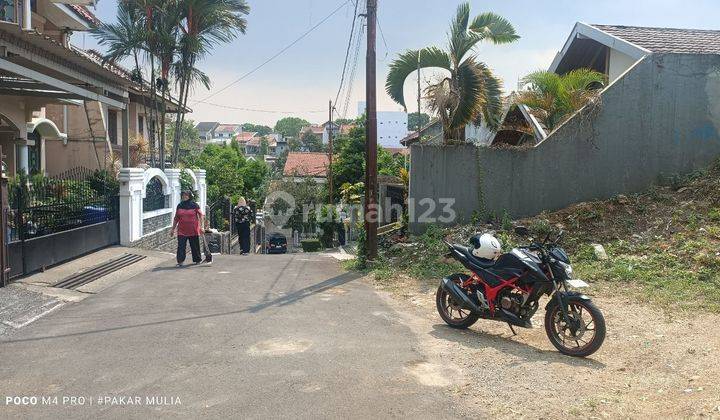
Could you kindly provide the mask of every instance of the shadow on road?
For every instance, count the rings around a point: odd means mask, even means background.
[[[561,363],[572,366],[578,366],[587,367],[593,369],[604,369],[606,365],[593,359],[572,357],[564,355],[556,351],[540,349],[529,344],[513,340],[502,334],[495,334],[471,329],[463,330],[454,329],[444,324],[435,324],[430,334],[439,339],[453,341],[463,346],[475,349],[481,349],[490,347],[500,352],[510,354],[529,361],[536,361],[540,360],[552,363]],[[518,331],[518,335],[522,334],[522,331]]]
[[[51,336],[34,337],[14,340],[0,340],[0,345],[25,342],[39,341],[52,339],[74,337],[139,328],[150,326],[162,325],[180,322],[214,318],[239,314],[244,313],[256,313],[273,306],[286,306],[308,297],[361,278],[362,275],[352,272],[347,272],[313,285],[303,288],[279,298],[243,309],[193,316],[175,318],[166,320],[149,322],[130,325],[113,327],[87,331]]]

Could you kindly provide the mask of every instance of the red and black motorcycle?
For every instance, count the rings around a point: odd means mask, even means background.
[[[443,278],[436,294],[437,309],[443,320],[452,328],[468,328],[480,318],[505,322],[515,334],[514,326],[532,328],[531,319],[538,309],[541,296],[549,294],[544,321],[546,333],[553,345],[563,354],[585,358],[598,350],[604,341],[606,329],[603,315],[587,296],[572,289],[586,287],[587,283],[574,278],[568,255],[558,244],[563,234],[561,230],[551,242],[549,233],[542,243],[533,242],[529,245],[516,248],[494,260],[487,260],[475,257],[472,253],[472,248],[444,241],[450,250],[449,255],[471,270],[472,274],[456,274]],[[515,230],[520,236],[529,236],[528,228],[518,226]]]

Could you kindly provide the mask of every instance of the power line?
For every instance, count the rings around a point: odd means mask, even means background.
[[[211,94],[202,100],[193,101],[193,103],[202,103],[213,97],[246,78],[278,57],[291,48],[323,24],[338,12],[346,5],[350,2],[350,0],[346,0],[324,18],[315,25],[277,53],[262,63],[225,86],[217,91]]]
[[[353,60],[353,65],[350,74],[349,81],[347,85],[346,96],[343,107],[342,118],[346,118],[347,116],[349,106],[352,96],[358,63],[360,49],[361,49],[364,31],[364,25],[360,25],[359,32],[356,42]]]
[[[386,59],[389,53],[389,48],[386,39],[384,35],[384,32],[381,25],[379,17],[377,19],[377,24],[385,49],[385,54],[384,59]]]
[[[213,103],[205,101],[198,101],[201,103],[208,105],[227,109],[243,111],[254,112],[268,113],[289,114],[314,113],[323,113],[327,110],[316,110],[294,111],[270,110],[248,108],[242,107],[238,107]]]
[[[345,76],[348,64],[348,61],[352,45],[353,38],[355,33],[355,26],[358,14],[358,10],[359,0],[354,0],[355,6],[351,28],[346,51],[340,83],[336,96],[335,101],[336,105],[337,104],[342,90],[345,79]]]

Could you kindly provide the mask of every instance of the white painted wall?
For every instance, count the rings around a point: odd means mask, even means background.
[[[637,61],[636,59],[616,50],[611,48],[610,51],[609,64],[609,68],[608,75],[610,84],[613,82],[633,65]]]
[[[407,136],[408,130],[408,114],[404,112],[394,111],[383,111],[377,113],[378,144],[383,146],[392,147],[404,147],[400,144],[400,140]]]

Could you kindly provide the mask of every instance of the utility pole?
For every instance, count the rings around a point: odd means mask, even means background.
[[[417,73],[417,99],[418,113],[417,128],[418,142],[420,142],[421,120],[421,76],[420,57],[423,50],[419,50],[418,54]]]
[[[377,197],[377,114],[376,81],[376,48],[377,0],[367,0],[367,44],[366,67],[366,111],[367,115],[366,128],[366,159],[365,194],[365,222],[367,258],[374,261],[377,256],[377,236],[378,220]]]
[[[329,102],[329,127],[328,131],[329,149],[329,166],[328,171],[329,199],[329,204],[332,205],[333,203],[333,175],[332,171],[333,157],[333,109],[332,99]]]

